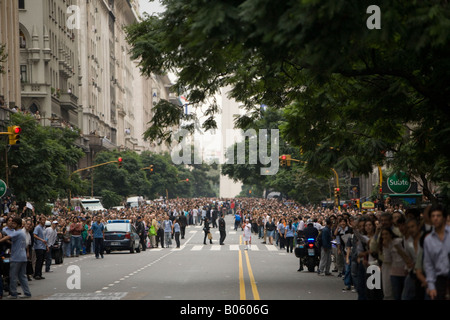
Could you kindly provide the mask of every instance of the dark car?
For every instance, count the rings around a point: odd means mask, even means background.
[[[119,251],[128,250],[132,253],[141,251],[140,239],[137,233],[135,228],[129,220],[108,220],[105,229],[105,234],[104,247],[107,254],[108,254],[112,251]]]

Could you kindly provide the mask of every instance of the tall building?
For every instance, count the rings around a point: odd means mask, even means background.
[[[231,88],[222,88],[221,91],[222,110],[220,128],[221,135],[222,141],[222,147],[223,151],[222,156],[222,163],[225,163],[225,154],[227,149],[235,142],[240,142],[239,137],[236,137],[235,141],[229,137],[229,134],[227,134],[227,130],[235,129],[234,124],[235,116],[241,115],[243,111],[239,108],[239,104],[235,100],[228,97],[228,93]],[[221,174],[220,179],[220,197],[225,198],[231,198],[237,196],[241,191],[242,187],[242,183],[238,182],[235,182],[227,176]]]
[[[3,70],[0,74],[0,106],[6,110],[0,111],[2,114],[1,119],[4,120],[3,115],[7,118],[8,109],[12,109],[16,107],[21,108],[21,90],[20,67],[19,59],[20,57],[20,50],[19,37],[10,35],[19,35],[19,1],[4,0],[0,0],[0,46],[4,46],[5,61],[0,66],[0,71]]]
[[[20,73],[22,104],[22,110],[34,114],[40,114],[42,125],[66,126],[77,128],[81,128],[80,117],[81,110],[79,106],[80,65],[79,61],[77,31],[67,26],[66,14],[68,6],[76,4],[76,0],[21,0],[19,7],[19,32],[17,36],[20,42]]]
[[[25,112],[35,114],[42,124],[58,127],[70,127],[80,132],[80,138],[77,143],[87,155],[78,166],[83,167],[92,164],[98,151],[118,149],[140,151],[151,150],[156,152],[169,151],[165,145],[158,145],[144,140],[143,136],[153,115],[151,109],[154,103],[161,99],[166,99],[176,103],[177,99],[169,91],[171,83],[167,76],[153,75],[149,77],[142,76],[136,61],[130,60],[130,47],[126,40],[125,27],[140,21],[138,0],[0,0],[0,44],[4,44],[9,58],[2,66],[6,72],[0,75],[0,103],[4,110],[0,120],[8,117],[7,113],[15,107]]]

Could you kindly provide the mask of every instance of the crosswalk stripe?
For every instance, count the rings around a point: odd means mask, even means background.
[[[278,251],[278,248],[276,246],[272,245],[265,245],[268,250],[271,251]]]
[[[203,246],[204,245],[198,245],[194,246],[191,250],[192,251],[198,251],[202,250]]]
[[[219,245],[213,245],[210,250],[213,251],[220,251],[221,250],[221,246]]]
[[[238,245],[230,245],[229,248],[231,251],[238,251],[240,250],[240,246]]]

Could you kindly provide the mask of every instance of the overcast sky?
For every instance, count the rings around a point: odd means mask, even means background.
[[[155,13],[159,13],[163,11],[164,11],[164,9],[159,0],[149,1],[151,0],[139,0],[140,2],[140,6],[141,14],[145,12],[146,12],[151,15],[151,14]]]

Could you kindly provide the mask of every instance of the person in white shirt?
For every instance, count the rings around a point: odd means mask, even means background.
[[[245,243],[246,246],[245,249],[246,250],[250,249],[251,245],[251,225],[248,218],[247,220],[246,218],[245,222],[244,227],[243,226],[244,232],[243,239]]]
[[[303,231],[305,227],[305,224],[302,218],[300,218],[300,220],[298,224],[297,231]]]
[[[198,211],[195,207],[193,210],[193,219],[194,225],[197,225],[198,221],[197,220],[198,215]]]

